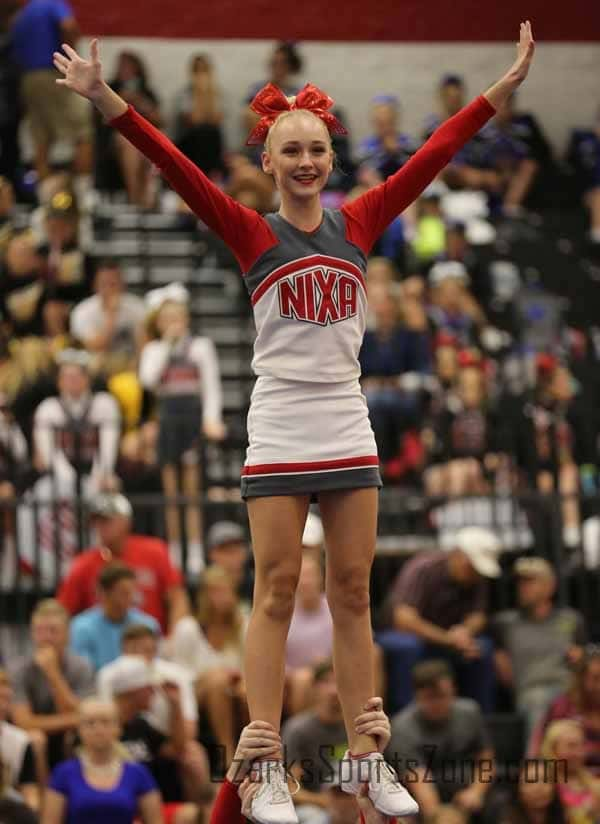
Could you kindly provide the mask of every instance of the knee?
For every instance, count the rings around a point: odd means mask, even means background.
[[[298,581],[299,569],[288,566],[278,566],[267,572],[257,584],[256,590],[259,594],[257,600],[269,618],[279,621],[286,621],[291,619],[294,607],[296,589]]]
[[[361,615],[367,613],[370,607],[369,578],[369,570],[362,565],[352,565],[341,571],[328,573],[327,593],[330,609],[333,615],[338,611],[351,612],[355,615]]]

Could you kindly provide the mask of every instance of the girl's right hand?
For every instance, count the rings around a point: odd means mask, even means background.
[[[242,731],[232,764],[228,773],[228,779],[234,783],[239,783],[247,773],[255,759],[281,758],[282,754],[280,736],[274,727],[267,722],[255,721],[245,727]]]
[[[99,57],[99,49],[98,40],[94,39],[91,43],[90,52],[90,60],[84,60],[69,44],[63,44],[62,48],[65,53],[54,52],[53,58],[54,66],[64,77],[55,81],[59,84],[63,85],[88,99],[93,101],[95,97],[99,95],[104,85],[102,74],[102,67]]]

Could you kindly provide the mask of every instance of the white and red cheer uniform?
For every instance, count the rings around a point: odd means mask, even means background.
[[[165,178],[209,228],[224,240],[238,259],[252,302],[257,332],[252,367],[258,379],[254,387],[248,421],[249,448],[242,472],[243,497],[284,494],[316,493],[320,491],[380,485],[379,464],[365,399],[360,389],[358,356],[365,328],[367,301],[365,278],[367,254],[388,224],[410,205],[453,156],[496,112],[482,95],[441,126],[423,146],[396,174],[339,210],[324,209],[321,225],[311,233],[299,230],[278,214],[260,215],[228,197],[132,107],[111,123],[160,169]]]

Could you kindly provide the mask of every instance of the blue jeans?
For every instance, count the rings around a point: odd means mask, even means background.
[[[396,712],[408,704],[413,698],[411,674],[413,667],[421,661],[434,658],[442,658],[450,663],[455,673],[459,694],[476,700],[484,713],[493,712],[495,693],[495,678],[493,656],[493,645],[491,639],[481,636],[477,639],[481,652],[480,658],[470,660],[466,660],[449,648],[426,642],[414,635],[393,630],[388,630],[377,634],[376,639],[384,651],[388,675],[388,700],[389,712]]]

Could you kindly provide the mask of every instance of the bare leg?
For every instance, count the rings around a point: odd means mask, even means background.
[[[37,176],[39,181],[43,180],[51,174],[49,163],[49,144],[44,142],[35,143],[34,152],[34,164]]]
[[[530,190],[539,170],[539,164],[531,159],[527,158],[522,160],[510,178],[507,190],[504,197],[504,205],[509,210],[517,207],[521,207]]]
[[[600,233],[600,187],[596,187],[588,193],[586,200],[590,213],[590,227],[592,231]]]
[[[231,689],[229,673],[224,669],[219,668],[210,671],[203,677],[199,692],[201,700],[207,711],[212,730],[218,744],[224,748],[225,754],[224,764],[229,764],[234,755],[235,747],[234,714],[234,697]]]
[[[252,498],[247,502],[256,571],[252,612],[246,638],[244,671],[250,716],[252,720],[261,720],[272,724],[276,729],[280,728],[283,697],[285,644],[294,606],[295,595],[301,562],[301,540],[309,504],[309,496],[304,495]]]
[[[93,142],[89,140],[81,141],[76,144],[73,160],[73,170],[76,175],[91,174],[93,169],[94,147]]]
[[[184,495],[188,498],[188,502],[185,507],[186,525],[188,543],[201,543],[202,537],[202,528],[200,498],[200,476],[199,467],[196,462],[184,463],[182,467],[182,486]]]
[[[562,507],[563,526],[577,529],[580,525],[580,518],[578,492],[579,490],[579,475],[577,467],[572,462],[561,466],[559,473],[559,490],[561,494],[568,497],[563,498]]]
[[[354,733],[354,718],[362,712],[365,704],[374,694],[374,657],[370,610],[369,579],[375,548],[377,523],[378,493],[377,488],[368,488],[321,493],[319,498],[327,551],[326,592],[334,624],[334,665],[350,750],[354,754],[376,751],[376,743],[372,737]]]
[[[180,541],[180,527],[178,507],[175,501],[179,493],[178,486],[177,467],[171,464],[162,467],[162,477],[163,489],[166,499],[166,505],[165,514],[167,531],[167,535],[169,543],[175,543]]]

